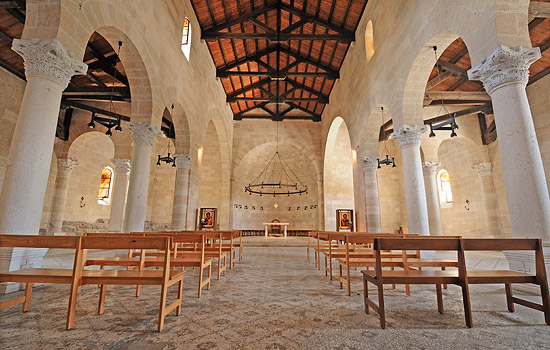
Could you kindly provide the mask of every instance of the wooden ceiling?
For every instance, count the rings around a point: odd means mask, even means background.
[[[202,30],[202,39],[206,40],[220,78],[236,120],[244,118],[265,118],[274,120],[293,119],[304,119],[319,121],[335,81],[339,76],[339,70],[350,44],[355,38],[355,31],[368,0],[191,0]]]

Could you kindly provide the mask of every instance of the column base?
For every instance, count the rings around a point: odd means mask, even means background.
[[[510,270],[515,271],[532,274],[536,274],[534,253],[525,251],[505,251],[504,254],[508,261]],[[534,285],[528,284],[516,284],[512,286],[518,290],[538,295],[540,295],[540,288]],[[549,277],[550,265],[550,244],[545,244],[543,248],[547,278]],[[550,279],[548,283],[550,287]]]
[[[5,248],[0,250],[0,271],[13,271],[23,269],[38,268],[42,267],[42,262],[44,257],[48,250],[48,248]],[[24,288],[24,284],[18,283],[13,283],[4,283],[0,284],[0,294],[5,294],[21,290]]]

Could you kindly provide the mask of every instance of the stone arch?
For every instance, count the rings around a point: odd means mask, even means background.
[[[262,228],[264,222],[271,222],[274,218],[282,222],[288,222],[290,230],[307,230],[314,229],[318,224],[318,217],[321,213],[322,207],[319,202],[317,179],[317,171],[312,162],[304,161],[307,156],[308,151],[294,143],[286,142],[278,145],[278,150],[281,156],[303,184],[307,185],[308,192],[300,195],[280,195],[276,196],[251,194],[244,192],[244,187],[252,182],[262,171],[277,150],[277,143],[274,139],[257,145],[246,151],[235,166],[233,176],[232,201],[237,207],[233,206],[232,210],[234,214],[233,229],[248,229],[257,230]]]
[[[353,164],[351,143],[347,125],[342,117],[336,117],[333,121],[329,129],[326,141],[324,157],[324,199],[325,229],[330,230],[336,230],[336,209],[355,209]]]
[[[87,231],[107,230],[107,225],[110,215],[111,206],[97,203],[101,172],[107,164],[114,170],[114,182],[117,176],[116,169],[110,161],[114,157],[115,147],[110,137],[98,131],[93,131],[82,134],[71,145],[67,154],[69,158],[77,160],[78,164],[71,173],[69,177],[69,186],[66,203],[64,210],[64,232],[75,234],[80,234]]]
[[[174,113],[172,116],[172,121],[173,121],[176,133],[175,145],[177,153],[187,154],[191,154],[191,138],[188,121],[187,115],[182,105],[178,103],[174,103]]]
[[[204,134],[197,158],[197,164],[199,168],[199,184],[198,204],[199,208],[218,208],[218,216],[217,223],[221,229],[230,229],[230,213],[229,209],[230,193],[230,162],[228,141],[222,125],[220,125],[216,118],[212,118],[205,129]]]

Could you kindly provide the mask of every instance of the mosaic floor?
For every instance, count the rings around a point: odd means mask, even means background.
[[[210,291],[205,291],[200,299],[196,297],[196,271],[187,271],[183,312],[181,316],[167,315],[164,331],[156,332],[158,305],[158,287],[143,287],[141,296],[135,299],[132,287],[109,286],[104,315],[96,315],[98,288],[87,285],[79,296],[74,330],[64,330],[68,286],[52,285],[35,288],[30,312],[22,314],[18,305],[0,311],[0,349],[267,349],[367,349],[371,348],[424,349],[447,347],[466,349],[511,348],[520,349],[537,349],[550,348],[550,327],[545,325],[542,313],[518,306],[513,314],[506,311],[504,291],[501,286],[471,286],[474,329],[465,328],[460,289],[452,286],[444,291],[445,315],[437,314],[434,286],[411,286],[412,296],[406,297],[402,285],[393,290],[388,287],[386,295],[387,329],[380,329],[377,314],[366,315],[363,311],[360,278],[353,281],[354,294],[349,298],[336,282],[331,282],[310,263],[306,262],[303,239],[288,238],[283,246],[275,246],[272,241],[254,237],[245,249],[244,259],[220,281],[214,280]],[[473,256],[470,260],[474,266],[496,266],[505,264],[503,256]],[[72,259],[57,252],[48,252],[47,261],[50,265],[64,264]]]

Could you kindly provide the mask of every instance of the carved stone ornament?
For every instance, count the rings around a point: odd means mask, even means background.
[[[396,131],[391,134],[391,138],[397,139],[400,148],[404,148],[410,146],[420,146],[422,134],[427,131],[427,125],[403,125]]]
[[[512,47],[501,45],[495,49],[493,53],[487,57],[481,60],[480,64],[468,70],[468,77],[472,80],[480,80],[483,84],[487,92],[490,94],[497,88],[509,83],[519,83],[527,84],[529,77],[529,69],[530,65],[541,57],[540,48],[536,47],[532,48],[524,48],[520,46]]]
[[[477,173],[479,177],[490,176],[492,175],[492,164],[489,162],[482,162],[472,165],[472,168],[477,171]]]
[[[154,144],[157,137],[161,137],[164,135],[156,125],[146,122],[127,122],[127,128],[132,132],[132,140],[134,144],[146,143],[152,146]]]
[[[184,169],[189,170],[191,167],[191,158],[189,154],[175,154],[173,155],[176,159],[176,167],[179,169]]]
[[[426,177],[427,175],[431,176],[434,176],[437,170],[437,168],[442,164],[439,162],[423,162],[422,165],[423,173]]]
[[[89,67],[81,61],[74,58],[74,54],[66,49],[56,38],[44,40],[36,39],[27,40],[13,39],[12,50],[16,52],[24,58],[25,74],[28,81],[30,77],[37,76],[44,77],[61,85],[65,89],[73,75],[85,75]]]
[[[363,158],[363,171],[366,172],[376,171],[378,167],[378,161],[379,157],[371,156],[366,156],[364,157]]]
[[[117,172],[124,173],[129,176],[131,169],[131,163],[130,159],[122,158],[113,158],[115,159],[111,159],[111,161],[115,167]]]
[[[57,166],[58,164],[58,172],[62,172],[71,173],[75,167],[79,164],[78,161],[70,158],[66,158],[68,159],[58,159]]]

